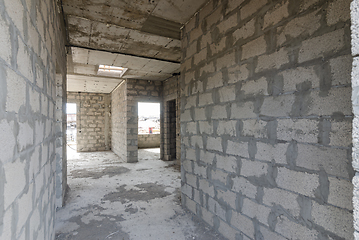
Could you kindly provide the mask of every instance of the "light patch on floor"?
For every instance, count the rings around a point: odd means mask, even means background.
[[[121,160],[113,152],[77,153],[68,147],[68,179],[69,189],[65,207],[58,210],[56,222],[56,240],[68,239],[79,240],[105,240],[110,239],[115,240],[143,240],[196,239],[200,240],[217,239],[223,239],[198,220],[196,217],[181,207],[180,202],[180,173],[178,167],[173,166],[174,162],[166,162],[159,159],[159,149],[139,149],[139,163],[127,163]]]

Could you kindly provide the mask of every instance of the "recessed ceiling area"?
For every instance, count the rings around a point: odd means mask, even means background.
[[[155,80],[162,81],[169,78],[175,73],[179,73],[181,56],[181,43],[180,39],[181,27],[201,8],[209,1],[207,0],[121,0],[62,0],[68,32],[69,47],[68,64],[68,91],[109,93],[124,79],[130,78],[134,79]],[[121,78],[115,78],[99,76],[98,71],[99,65],[104,65],[128,68]]]

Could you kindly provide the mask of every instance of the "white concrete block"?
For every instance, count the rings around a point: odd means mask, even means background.
[[[0,156],[0,161],[4,163],[12,159],[13,159],[14,153],[14,148],[16,144],[16,140],[14,134],[14,124],[13,122],[9,122],[4,119],[0,121],[0,143],[2,150]]]
[[[212,90],[210,89],[217,88],[223,86],[223,77],[221,72],[217,72],[214,76],[208,77],[207,81],[206,90],[207,91]]]
[[[228,171],[226,172],[236,173],[237,165],[237,158],[236,158],[232,156],[226,156],[216,155],[217,162],[216,163],[216,167],[223,170]]]
[[[255,94],[268,95],[268,84],[265,77],[263,77],[257,80],[252,80],[244,82],[241,89],[244,93],[245,94]]]
[[[212,181],[219,181],[223,184],[225,185],[227,183],[227,179],[228,173],[222,171],[217,169],[218,170],[212,170],[211,173]]]
[[[253,35],[254,35],[255,31],[255,23],[256,19],[254,18],[245,24],[240,28],[233,32],[233,37],[235,42],[240,39],[245,39]]]
[[[236,209],[236,204],[237,194],[228,190],[224,190],[218,189],[217,192],[217,197],[218,199],[223,201],[227,203],[232,209]]]
[[[260,120],[254,119],[250,119],[248,120],[243,120],[243,126],[242,135],[245,136],[252,136],[256,138],[267,138],[267,130],[266,128],[267,122]]]
[[[11,58],[12,54],[11,43],[9,28],[9,25],[4,21],[0,21],[0,32],[2,33],[0,36],[0,57],[9,65],[11,65]],[[9,2],[11,1],[6,1]]]
[[[258,63],[255,71],[258,72],[259,72],[272,69],[279,69],[284,65],[289,63],[288,52],[283,48],[280,49],[280,50],[271,54],[258,57]]]
[[[289,4],[289,1],[287,1],[282,4],[277,4],[274,8],[274,9],[266,13],[266,14],[264,17],[264,24],[263,28],[268,28],[266,27],[275,25],[285,18],[289,16],[288,8]]]
[[[29,184],[29,188],[28,191],[21,196],[18,201],[18,208],[21,209],[21,214],[19,214],[19,218],[17,224],[17,230],[16,232],[18,236],[20,232],[20,231],[25,225],[26,221],[28,221],[30,214],[32,211],[33,203],[32,199],[34,188],[33,189],[33,184]]]
[[[249,198],[255,199],[257,192],[257,187],[252,184],[247,180],[243,177],[240,176],[240,177],[233,178],[233,184],[232,191],[241,193],[243,195]]]
[[[200,94],[199,97],[199,101],[198,106],[206,106],[214,103],[212,97],[212,93],[206,93],[204,94]],[[182,119],[182,114],[181,117]]]
[[[350,181],[342,179],[337,178],[329,177],[329,190],[328,203],[338,207],[350,210],[353,210],[353,201],[352,203],[353,195],[353,185]]]
[[[255,156],[255,158],[259,160],[270,161],[274,160],[276,164],[287,164],[286,157],[286,153],[288,145],[289,144],[279,143],[273,146],[273,145],[265,143],[257,142],[257,152]]]
[[[237,102],[232,104],[231,107],[231,115],[230,119],[240,119],[255,118],[258,116],[256,115],[258,114],[254,113],[254,103],[250,101],[248,102]]]
[[[228,87],[223,87],[219,89],[220,102],[222,103],[232,101],[234,101],[236,97],[235,88],[234,86],[226,86]]]
[[[299,142],[317,143],[318,139],[318,121],[309,119],[300,119],[296,120],[290,119],[280,119],[279,121],[278,119],[277,135],[278,139],[283,140],[292,141],[290,140],[295,140]]]
[[[206,122],[208,121],[202,122],[203,121],[199,122],[199,130],[201,134],[205,134],[204,133],[211,135],[209,134],[213,134],[213,127],[212,123]]]
[[[203,192],[208,194],[209,196],[214,197],[215,193],[214,190],[214,186],[209,183],[207,179],[199,179],[199,190],[200,188]]]
[[[257,161],[253,161],[244,159],[241,159],[242,163],[241,167],[240,174],[245,177],[260,177],[267,174],[268,168],[268,164]]]
[[[251,218],[257,217],[258,221],[267,226],[268,226],[268,217],[271,211],[271,209],[262,205],[258,204],[251,200],[247,198],[244,198],[242,210],[242,213],[247,216]]]
[[[212,150],[216,151],[223,152],[222,143],[222,138],[218,137],[208,137],[207,142],[207,148],[208,150]]]
[[[242,46],[242,60],[261,55],[265,53],[267,48],[267,45],[265,40],[264,37],[260,37]],[[254,2],[256,1],[251,1]],[[255,0],[257,1],[259,0]]]
[[[326,18],[329,26],[336,24],[341,21],[345,22],[349,20],[350,18],[350,3],[353,1],[349,0],[337,0],[330,3],[328,9]]]
[[[24,105],[26,100],[26,84],[25,80],[10,69],[7,69],[7,81],[6,79],[7,85],[6,107],[6,112],[13,112],[18,113],[20,108],[20,107]]]
[[[9,205],[13,203],[17,196],[23,191],[26,186],[26,178],[25,171],[26,165],[25,161],[21,162],[19,158],[13,162],[9,162],[5,164],[4,165],[5,178],[4,197],[4,207],[6,210],[9,206]]]
[[[249,2],[240,9],[240,13],[241,19],[244,19],[252,15],[253,14],[266,4],[267,4],[267,0],[254,0]]]
[[[261,107],[260,114],[265,116],[276,117],[284,117],[289,116],[291,115],[292,107],[295,101],[295,97],[294,93],[289,95],[282,95],[273,97],[269,97],[265,98]]]
[[[21,152],[34,143],[34,129],[27,123],[19,123],[19,133],[17,137],[18,148],[19,152]]]
[[[276,188],[271,189],[269,188],[265,188],[264,190],[263,203],[269,206],[280,205],[293,216],[295,217],[299,217],[300,213],[300,207],[297,200],[298,196],[297,194],[293,194],[293,193]]]
[[[277,176],[276,181],[277,185],[282,188],[285,189],[307,196],[311,197],[315,197],[315,195],[314,194],[319,185],[319,176],[315,174],[311,174],[303,172],[299,172],[287,169],[283,167],[279,167]]]
[[[332,206],[324,205],[320,205],[313,201],[312,210],[312,216],[313,222],[321,226],[326,230],[331,232],[335,232],[339,237],[346,239],[353,239],[353,234],[354,230],[353,225],[353,217],[351,212],[347,210],[338,208]]]
[[[344,35],[345,37],[344,29],[338,29],[340,30],[333,31],[317,37],[303,41],[301,48],[300,47],[298,62],[300,63],[308,61],[314,59],[323,57],[328,54],[332,54],[337,52],[343,48],[345,45]]]
[[[220,135],[224,135],[237,136],[236,127],[237,121],[220,121],[217,128],[217,134]]]
[[[227,149],[226,153],[232,155],[234,155],[244,157],[249,157],[248,150],[248,143],[244,142],[238,142],[228,141]]]
[[[255,231],[254,226],[252,220],[245,216],[237,212],[233,212],[232,214],[231,223],[232,226],[238,229],[248,236],[254,239],[254,235]]]
[[[347,158],[347,149],[340,149],[324,147],[319,147],[305,144],[298,144],[298,155],[296,159],[296,165],[308,169],[318,171],[322,168],[329,174],[345,178],[349,178],[348,167],[349,166]]]
[[[225,105],[216,105],[213,107],[212,114],[212,119],[226,119],[227,117],[227,106]]]
[[[318,232],[314,229],[312,230],[306,227],[291,221],[287,218],[285,217],[281,217],[283,218],[278,218],[278,221],[276,225],[275,231],[283,235],[284,236],[288,239],[316,239],[318,235]]]
[[[320,83],[320,79],[318,75],[316,73],[314,67],[310,66],[308,67],[300,67],[286,70],[280,73],[281,76],[283,76],[284,83],[283,90],[285,92],[295,91],[297,90],[296,86],[297,84],[301,84],[307,81],[311,82],[312,88],[319,88]]]

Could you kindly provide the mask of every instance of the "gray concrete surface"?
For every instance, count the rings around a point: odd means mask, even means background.
[[[161,135],[159,134],[139,134],[138,137],[138,148],[159,148],[160,146],[161,139]]]
[[[139,150],[139,163],[127,163],[120,160],[113,152],[77,153],[69,147],[68,152],[68,183],[70,188],[66,202],[66,206],[57,212],[56,225],[56,240],[68,239],[79,240],[89,239],[93,240],[116,239],[120,240],[127,239],[139,240],[200,239],[204,240],[215,239],[223,239],[212,230],[198,221],[195,216],[183,209],[180,204],[180,173],[178,168],[173,165],[174,161],[166,162],[159,160],[159,149],[145,149]]]
[[[111,94],[88,93],[82,92],[79,93],[69,92],[67,96],[67,103],[76,103],[77,107],[77,117],[76,121],[77,129],[77,150],[81,152],[102,151],[111,150]]]
[[[351,182],[354,175],[351,156],[352,110],[350,76],[351,69],[350,42],[350,0],[278,1],[257,0],[249,1],[219,1],[213,0],[183,27],[183,61],[181,65],[181,128],[182,200],[184,205],[229,239],[316,239],[353,239],[353,187]],[[353,89],[354,111],[358,96]]]

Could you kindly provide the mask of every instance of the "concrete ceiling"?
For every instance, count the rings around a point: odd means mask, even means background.
[[[68,91],[83,92],[97,92],[110,93],[123,79],[132,78],[150,80],[164,80],[179,72],[181,56],[180,28],[202,7],[209,1],[207,0],[87,0],[62,0],[68,31],[69,46],[68,67]],[[97,71],[100,64],[128,68],[121,79],[98,76]]]

